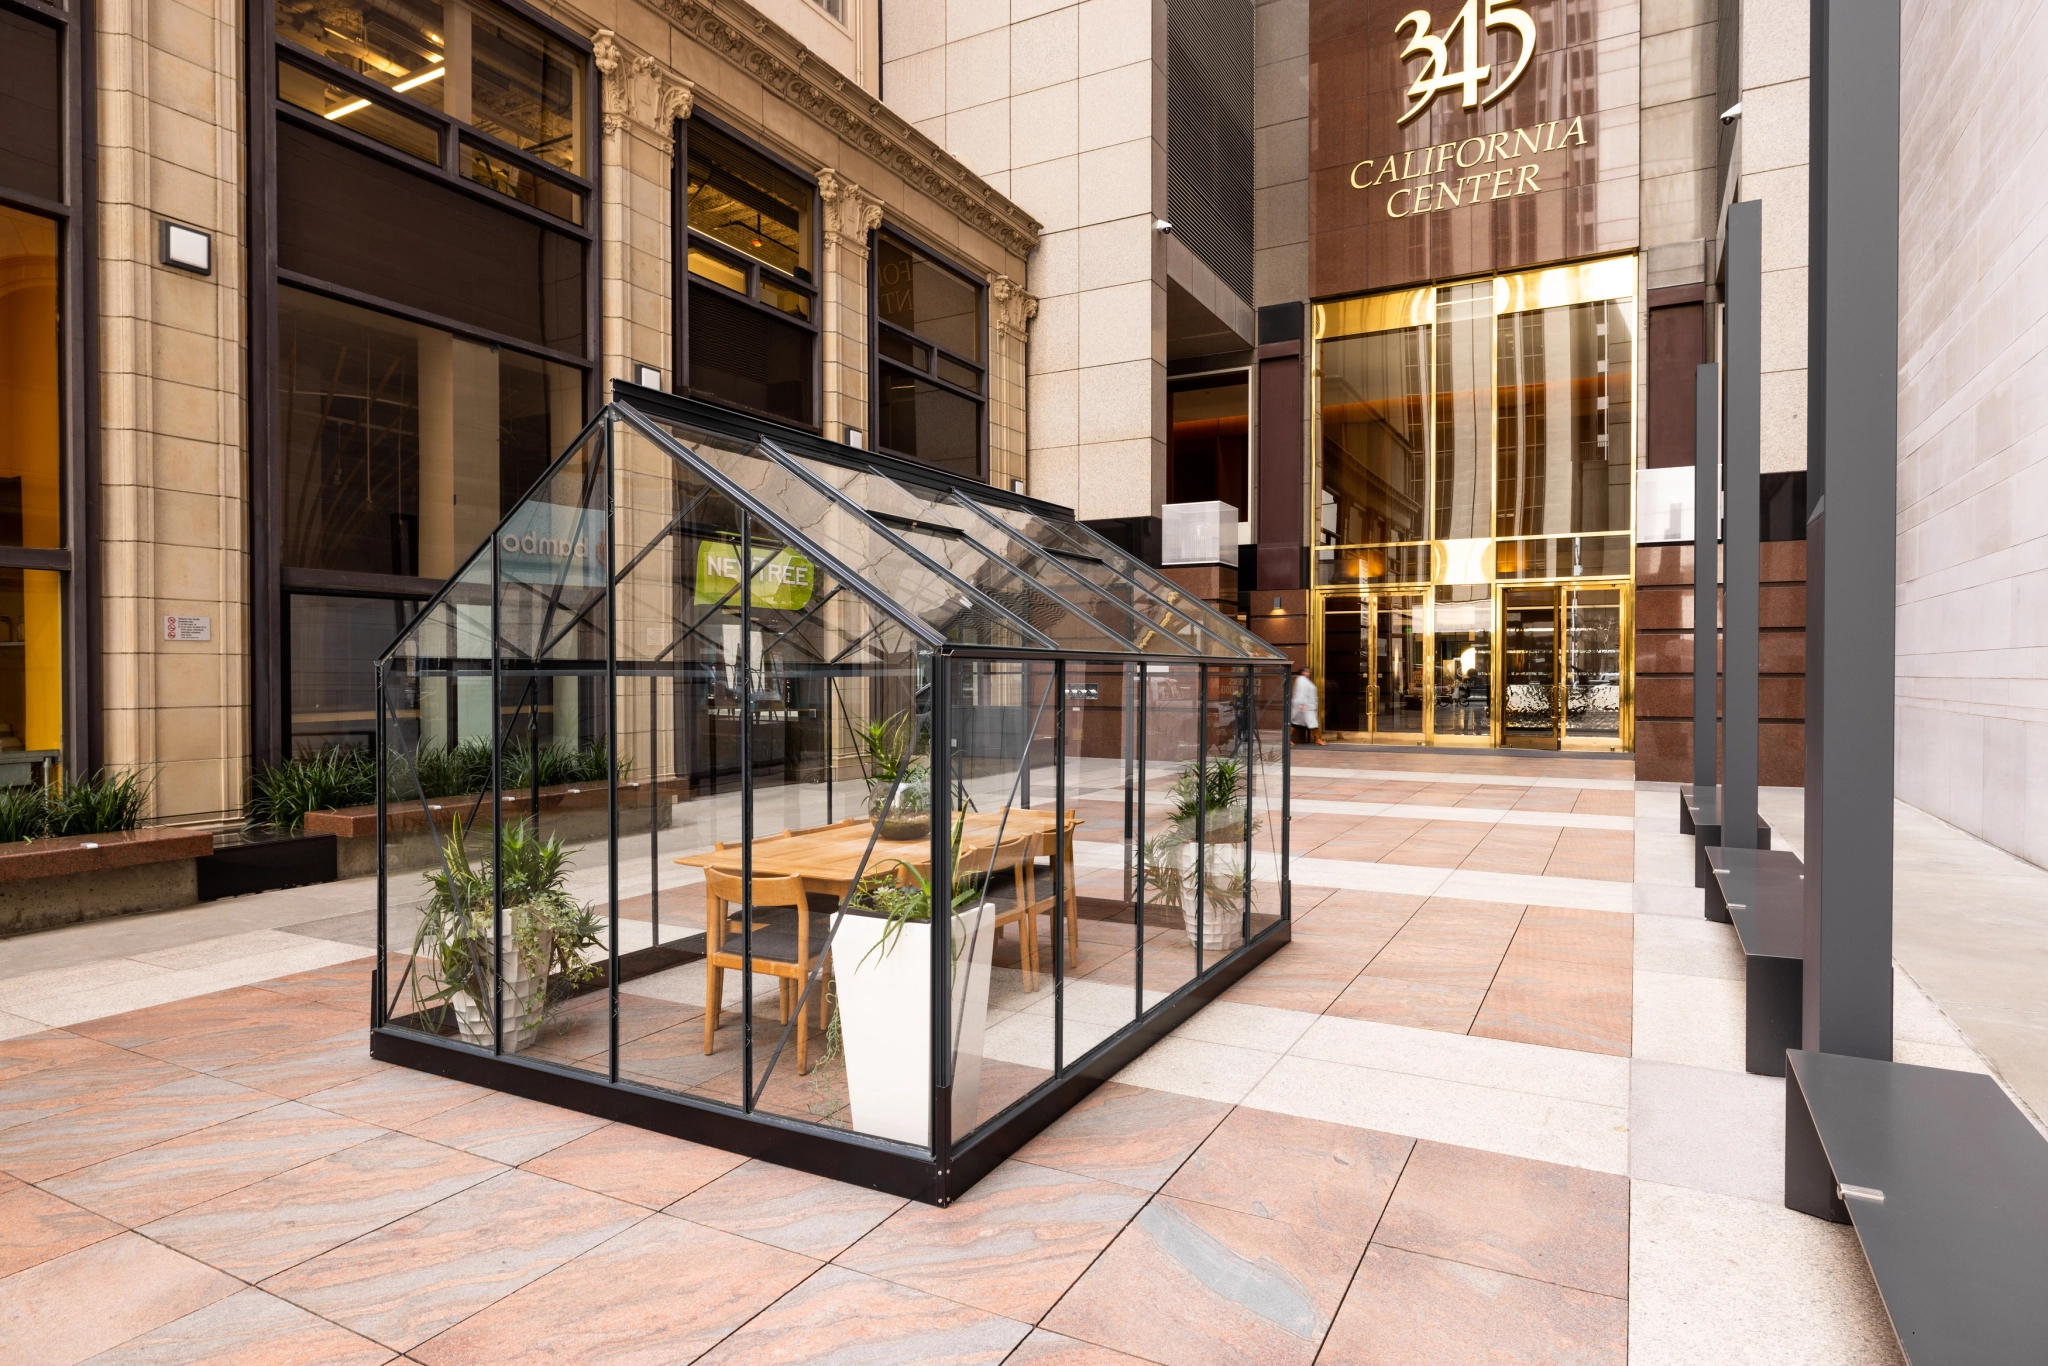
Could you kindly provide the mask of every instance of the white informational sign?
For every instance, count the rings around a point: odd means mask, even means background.
[[[170,641],[206,642],[211,640],[211,618],[207,616],[191,616],[165,615],[164,620],[164,640]]]

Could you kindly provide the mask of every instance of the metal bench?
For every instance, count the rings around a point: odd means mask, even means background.
[[[2041,1361],[2048,1350],[2048,1144],[1989,1075],[1797,1050],[1790,1052],[1786,1092],[1786,1206],[1815,1216],[1853,1224],[1895,1330],[1911,1366],[2002,1366]]]
[[[1800,859],[1788,851],[1712,848],[1707,849],[1710,879],[1707,891],[1707,918],[1734,925],[1744,955],[1746,974],[1745,1033],[1745,1068],[1753,1074],[1783,1076],[1785,1050],[1799,1046],[1802,1030],[1804,871]]]
[[[1695,836],[1695,887],[1708,888],[1711,878],[1705,852],[1708,847],[1723,844],[1718,787],[1700,791],[1689,785],[1680,789],[1680,833]],[[1757,849],[1770,849],[1771,827],[1760,814],[1757,819]]]

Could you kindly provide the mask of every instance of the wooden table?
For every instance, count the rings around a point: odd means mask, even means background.
[[[869,876],[893,871],[899,861],[921,870],[930,866],[930,837],[903,840],[874,839],[871,856],[868,851],[874,823],[862,817],[827,826],[754,840],[751,851],[751,871],[756,875],[793,875],[803,877],[809,890],[844,897],[861,873],[864,856]],[[964,847],[986,847],[1000,838],[1035,837],[1034,854],[1051,856],[1058,814],[1052,810],[1012,809],[992,813],[968,812],[961,840]],[[738,845],[675,858],[678,865],[738,869],[741,851]],[[1083,821],[1069,812],[1063,831],[1067,909],[1072,912],[1075,880],[1073,832]]]

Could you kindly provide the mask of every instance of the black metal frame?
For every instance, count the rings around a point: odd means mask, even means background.
[[[823,394],[822,269],[823,252],[822,203],[816,173],[793,163],[730,123],[695,108],[689,118],[675,120],[672,186],[672,332],[671,383],[675,394],[709,402],[767,421],[781,423],[782,416],[761,412],[725,396],[695,389],[690,383],[688,294],[695,282],[782,325],[807,331],[812,339],[810,351],[811,421],[803,430],[815,435],[823,431]],[[692,231],[688,219],[688,142],[690,126],[700,123],[811,186],[810,226],[813,280],[803,281],[745,256],[715,239]],[[688,253],[694,243],[746,273],[748,292],[743,295],[688,271]],[[812,316],[803,319],[763,303],[759,297],[763,269],[789,288],[810,295]]]
[[[506,1053],[502,1001],[493,1010],[495,1037],[489,1049],[394,1023],[387,1015],[388,815],[383,781],[378,786],[378,959],[373,988],[371,1053],[373,1057],[671,1134],[927,1202],[948,1204],[1061,1114],[1291,939],[1287,802],[1291,748],[1284,740],[1285,661],[1277,657],[1178,657],[1169,662],[1199,671],[1196,729],[1200,771],[1209,763],[1209,672],[1222,669],[1243,680],[1237,738],[1255,744],[1262,673],[1277,690],[1269,700],[1278,744],[1277,906],[1274,921],[1211,963],[1200,959],[1201,878],[1197,877],[1197,970],[1147,1010],[1140,960],[1132,1021],[1078,1059],[1068,1061],[1056,1011],[1053,1071],[957,1148],[951,1130],[951,916],[932,917],[929,1150],[759,1112],[751,993],[742,993],[741,1107],[621,1079],[618,1066],[619,983],[678,962],[674,948],[659,945],[622,955],[618,949],[618,782],[615,768],[608,783],[610,950],[604,981],[586,989],[608,992],[612,1044],[604,1075]],[[1055,812],[1065,812],[1068,662],[1100,658],[1125,672],[1126,848],[1135,843],[1139,864],[1132,897],[1134,937],[1141,956],[1146,925],[1142,830],[1130,826],[1133,775],[1143,812],[1148,655],[1127,652],[952,646],[914,618],[902,619],[930,661],[932,882],[951,884],[951,675],[956,666],[986,659],[1024,665],[1027,678],[1045,675],[1044,709],[1054,712]],[[611,547],[613,429],[598,430],[605,419],[654,430],[636,401],[595,418],[544,478],[553,478],[578,454],[588,462],[581,508],[594,506],[593,478],[606,479],[602,504],[607,518],[605,732],[613,753],[618,752],[617,695],[623,676],[613,626],[620,570]],[[502,646],[499,536],[490,541],[492,637],[493,828],[503,827],[504,677],[510,669]],[[749,565],[754,524],[800,542],[780,511],[748,498],[722,474],[706,466],[696,474],[742,509],[740,563]],[[739,768],[742,884],[748,886],[754,818],[754,766],[743,758]],[[739,579],[739,670],[752,677],[751,575]],[[383,661],[377,673],[379,774],[394,723]],[[1064,909],[1056,905],[1053,922],[1055,1000],[1064,1002]],[[542,646],[538,672],[595,674],[595,662],[547,664]],[[494,936],[494,990],[502,997],[503,920]],[[1065,887],[1065,839],[1054,838],[1054,886]],[[860,582],[815,547],[805,547],[832,576]],[[1245,839],[1250,854],[1253,770],[1247,769]],[[873,527],[910,559],[922,558],[877,521]],[[629,672],[655,675],[688,665],[634,664]],[[429,664],[479,675],[483,660]],[[753,915],[742,906],[743,952],[750,948]],[[1029,765],[1036,723],[1027,730],[1022,764]],[[1250,885],[1238,914],[1250,930]],[[689,401],[668,398],[648,407],[675,408]],[[753,725],[739,733],[743,752],[751,743]],[[756,705],[748,687],[743,707]]]
[[[327,587],[318,572],[284,565],[281,520],[275,516],[284,485],[277,387],[280,290],[298,289],[582,370],[585,412],[601,407],[602,286],[600,248],[602,204],[596,177],[571,174],[404,94],[370,81],[275,34],[273,3],[247,0],[245,61],[250,191],[248,199],[247,378],[250,412],[249,482],[251,757],[257,765],[284,757],[292,744],[287,596],[297,591],[413,601],[439,588],[439,582],[403,576],[348,574],[346,587]],[[281,122],[333,139],[360,153],[422,177],[584,245],[584,355],[574,355],[279,268],[276,218],[277,126]],[[281,60],[436,130],[441,159],[431,164],[283,101],[276,90],[276,66]],[[536,208],[460,174],[460,146],[466,141],[584,198],[580,224]],[[594,171],[602,154],[601,81],[590,40],[521,0],[497,0],[506,8],[583,55],[583,116],[584,164]]]
[[[919,458],[895,452],[881,445],[878,438],[883,370],[886,366],[977,404],[976,479],[985,485],[990,465],[989,412],[993,347],[989,323],[989,293],[987,284],[912,233],[887,222],[870,233],[868,247],[869,447],[892,454],[896,459],[925,463]],[[979,363],[967,359],[922,335],[882,321],[877,303],[880,292],[878,246],[882,236],[891,237],[958,277],[976,292],[979,334],[987,353]],[[930,355],[925,370],[884,355],[880,346],[885,331],[900,337],[910,345],[924,348]],[[936,371],[940,355],[981,374],[981,389],[977,392],[944,379]]]
[[[63,545],[54,548],[0,547],[0,568],[59,572],[63,628],[61,750],[67,772],[89,772],[103,763],[102,672],[98,665],[104,631],[104,608],[98,582],[100,432],[99,428],[97,168],[94,0],[73,0],[69,8],[34,0],[0,0],[0,6],[57,29],[61,64],[63,199],[53,200],[0,184],[0,204],[55,221],[59,256],[59,480]]]

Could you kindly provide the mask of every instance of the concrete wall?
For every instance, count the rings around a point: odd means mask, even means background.
[[[1741,38],[1742,112],[1738,148],[1739,200],[1763,200],[1762,472],[1791,471],[1806,468],[1807,210],[1809,91],[1808,8],[1790,0],[1754,0],[1743,5]]]
[[[2037,864],[2048,864],[2048,393],[2048,186],[2037,172],[2048,107],[2048,3],[2038,0],[1958,7],[1935,0],[1906,0],[1903,28],[1900,334],[1896,783],[1898,797]]]
[[[1256,29],[1254,81],[1255,213],[1254,306],[1261,306],[1308,298],[1309,0],[1254,0]]]
[[[1011,0],[890,0],[883,10],[886,104],[1044,225],[1026,285],[1039,298],[1029,354],[1029,493],[1074,507],[1083,519],[1155,515],[1165,489],[1166,250],[1152,223],[1166,211],[1166,0]]]

